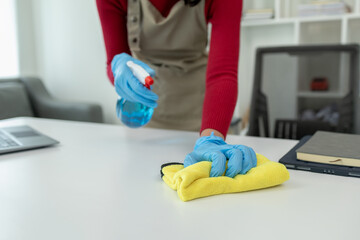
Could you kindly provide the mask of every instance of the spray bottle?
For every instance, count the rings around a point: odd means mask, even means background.
[[[118,117],[122,122],[122,123],[131,128],[138,128],[143,126],[149,122],[153,114],[154,109],[146,106],[140,103],[128,101],[124,99],[119,98],[116,105]],[[132,61],[127,61],[127,65],[133,73],[136,78],[147,88],[150,89],[150,87],[154,82],[154,81],[146,70]]]

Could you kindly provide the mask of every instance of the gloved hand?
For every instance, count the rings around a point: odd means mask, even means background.
[[[154,108],[157,107],[157,103],[158,97],[155,93],[148,89],[135,77],[130,69],[126,64],[129,60],[139,65],[147,71],[152,78],[155,74],[155,71],[146,64],[139,60],[135,59],[126,53],[122,53],[115,56],[111,62],[111,66],[114,77],[114,81],[115,89],[119,96],[128,101],[140,103],[148,107]]]
[[[199,138],[196,142],[194,149],[194,151],[187,155],[184,161],[184,167],[186,167],[201,161],[208,161],[212,162],[212,165],[210,173],[210,177],[214,177],[221,176],[224,172],[226,168],[226,162],[228,159],[227,169],[225,175],[229,177],[234,177],[238,174],[244,174],[248,172],[251,168],[256,167],[257,163],[256,155],[253,149],[249,147],[242,145],[230,145],[225,142],[221,137],[214,136],[213,132],[211,136],[207,136]]]

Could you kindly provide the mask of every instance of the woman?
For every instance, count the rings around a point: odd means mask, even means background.
[[[229,165],[225,175],[232,177],[240,173],[243,174],[256,165],[256,156],[252,149],[244,146],[226,144],[224,140],[230,124],[237,98],[237,77],[239,48],[240,22],[242,7],[242,0],[96,0],[103,31],[107,54],[107,73],[117,92],[121,97],[130,99],[152,107],[158,106],[149,125],[151,127],[200,131],[201,138],[197,141],[194,151],[187,156],[184,163],[185,166],[204,160],[213,161],[210,176],[221,176],[225,170],[225,161],[229,158]],[[126,66],[127,60],[133,60],[145,68],[154,78],[153,92],[139,85],[133,78],[129,78],[130,71]],[[207,23],[212,23],[209,57],[206,53],[207,39]]]

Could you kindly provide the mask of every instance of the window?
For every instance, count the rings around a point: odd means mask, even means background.
[[[18,49],[17,42],[16,22],[15,15],[15,0],[0,0],[0,78],[7,77],[11,77],[18,76],[19,74]]]

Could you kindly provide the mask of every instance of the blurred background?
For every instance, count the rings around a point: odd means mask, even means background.
[[[67,101],[79,101],[97,103],[102,106],[105,123],[121,124],[115,115],[116,94],[106,75],[105,64],[106,59],[102,33],[96,7],[95,0],[0,0],[0,78],[6,78],[20,76],[35,76],[41,78],[49,92],[56,98]],[[255,68],[256,49],[260,47],[337,44],[360,43],[360,0],[332,1],[286,0],[244,0],[239,69],[239,96],[234,118],[242,118],[242,124],[240,129],[245,129],[249,121]],[[327,59],[332,59],[327,66],[315,66],[323,72],[309,71],[306,82],[284,85],[280,82],[274,82],[277,86],[290,95],[295,107],[290,107],[285,116],[292,115],[297,118],[301,118],[307,109],[300,106],[311,105],[321,99],[330,99],[314,109],[318,111],[336,102],[336,98],[344,97],[351,86],[345,80],[349,70],[340,70],[349,65],[349,60],[341,54],[333,57],[325,55],[319,60],[306,60],[305,65],[315,65],[323,62]],[[267,75],[272,76],[271,71],[278,73],[277,79],[281,78],[282,72],[300,63],[301,57],[290,65],[286,65],[289,61],[284,58],[268,61],[274,64],[267,68]],[[330,85],[328,95],[316,96],[307,93],[308,87],[316,77]],[[295,82],[302,77],[295,73],[290,79]],[[334,74],[341,76],[335,79],[331,78]],[[329,68],[338,69],[331,72]],[[234,131],[239,134],[239,129]],[[284,61],[283,65],[280,60]]]

